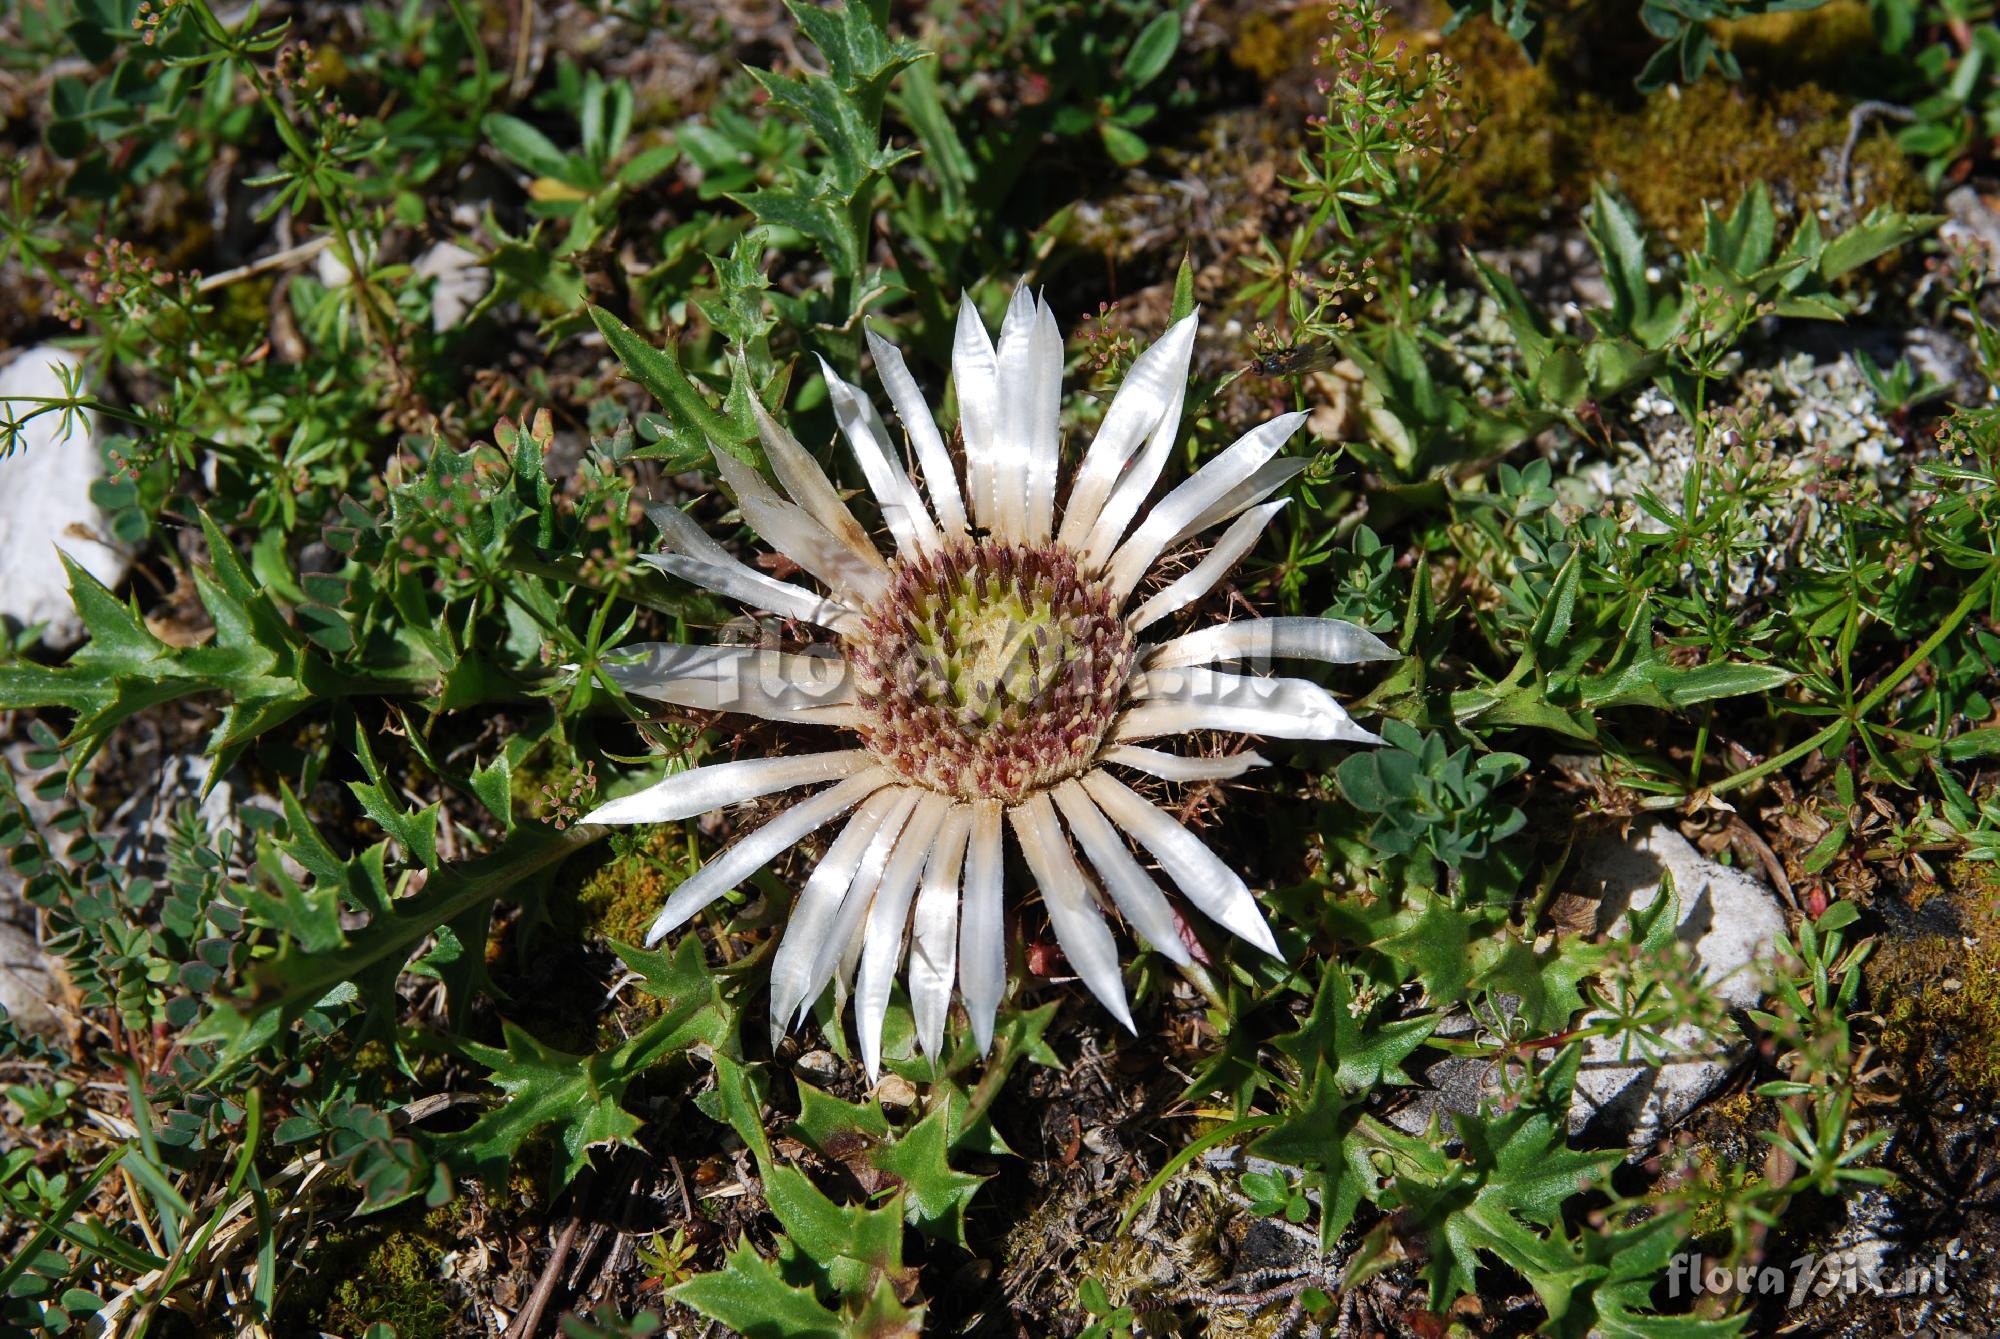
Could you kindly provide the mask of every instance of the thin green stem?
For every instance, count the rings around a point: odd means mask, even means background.
[[[337,257],[348,270],[371,334],[400,377],[401,369],[392,333],[393,324],[379,309],[375,292],[367,279],[361,251],[354,239],[355,230],[340,201],[321,183],[315,157],[261,69],[246,48],[215,14],[208,0],[190,0],[212,40],[243,69],[251,87],[272,118],[274,127],[324,210],[334,235]]]
[[[489,58],[475,21],[466,10],[462,0],[448,0],[448,5],[468,45],[475,64],[475,77],[479,92],[478,109],[482,114],[489,104],[488,87],[491,73]]]
[[[1713,718],[1713,704],[1704,704],[1703,715],[1698,728],[1689,769],[1689,784],[1691,788],[1698,786],[1702,767],[1705,759]]]
[[[15,420],[0,419],[0,429],[17,430],[33,419],[51,413],[67,410],[86,411],[157,434],[172,432],[185,433],[186,439],[230,461],[249,459],[252,455],[242,444],[232,444],[187,431],[176,424],[163,422],[141,411],[123,407],[92,397],[80,397],[73,400],[60,397],[19,396],[9,398],[11,403],[39,406]]]
[[[1985,598],[2000,572],[2000,558],[1989,564],[1953,609],[1926,640],[1849,711],[1800,744],[1756,766],[1725,778],[1709,788],[1709,793],[1717,795],[1740,789],[1816,751],[1844,730],[1856,726],[1929,658]]]
[[[1266,1115],[1237,1119],[1211,1129],[1197,1138],[1167,1161],[1141,1188],[1119,1222],[1116,1234],[1122,1236],[1128,1232],[1147,1202],[1160,1190],[1171,1177],[1207,1150],[1240,1134],[1263,1129],[1278,1123],[1278,1117]]]

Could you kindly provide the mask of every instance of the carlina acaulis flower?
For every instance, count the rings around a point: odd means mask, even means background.
[[[870,333],[867,343],[925,483],[920,491],[871,402],[822,364],[838,422],[895,546],[885,557],[812,456],[758,405],[759,436],[779,486],[720,447],[715,458],[747,524],[826,589],[822,594],[743,565],[675,507],[651,509],[670,551],[646,556],[656,567],[750,606],[825,627],[834,641],[806,655],[745,646],[638,645],[604,669],[628,693],[692,709],[732,711],[853,732],[857,748],[698,766],[594,810],[584,821],[630,825],[683,819],[756,797],[821,786],[706,864],[671,894],[647,936],[654,944],[813,831],[845,819],[795,903],[771,967],[773,1042],[829,985],[854,995],[862,1056],[871,1078],[879,1076],[881,1027],[907,940],[907,983],[920,1047],[938,1053],[955,981],[977,1043],[989,1047],[1005,983],[1003,831],[1011,828],[1067,960],[1103,1005],[1132,1028],[1106,901],[1159,953],[1188,963],[1177,914],[1134,842],[1194,909],[1268,953],[1278,948],[1244,880],[1180,822],[1119,779],[1122,770],[1182,783],[1235,777],[1265,762],[1255,754],[1185,757],[1140,743],[1199,731],[1379,743],[1314,682],[1252,672],[1275,657],[1346,663],[1397,658],[1366,629],[1330,618],[1246,619],[1152,641],[1147,630],[1200,601],[1250,548],[1285,500],[1267,501],[1305,464],[1276,454],[1307,415],[1290,413],[1253,429],[1147,508],[1178,434],[1197,317],[1182,319],[1133,363],[1057,506],[1063,345],[1050,309],[1023,286],[1014,294],[996,347],[968,298],[960,307],[953,361],[964,459],[956,460],[898,350]],[[1146,585],[1164,558],[1180,575]]]

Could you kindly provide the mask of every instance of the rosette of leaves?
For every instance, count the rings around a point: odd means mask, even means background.
[[[1403,722],[1391,719],[1383,725],[1384,749],[1349,755],[1335,771],[1342,794],[1359,810],[1376,816],[1367,841],[1386,855],[1410,855],[1422,850],[1451,868],[1484,858],[1494,845],[1523,828],[1526,819],[1521,810],[1496,798],[1497,791],[1528,768],[1526,757],[1496,750],[1473,758],[1470,746],[1449,752],[1441,735],[1423,733]]]

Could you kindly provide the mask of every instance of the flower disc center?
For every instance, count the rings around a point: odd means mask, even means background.
[[[1092,763],[1116,713],[1135,645],[1103,584],[1079,574],[1074,555],[1061,546],[953,541],[938,552],[897,560],[890,591],[864,613],[864,632],[848,639],[847,652],[867,718],[860,729],[871,750],[909,780],[960,799],[999,798],[1011,804],[1080,773]]]

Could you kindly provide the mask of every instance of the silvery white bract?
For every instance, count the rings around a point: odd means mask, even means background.
[[[1132,365],[1057,507],[1063,344],[1048,306],[1019,288],[995,346],[969,300],[961,305],[953,358],[964,460],[956,461],[898,350],[870,334],[873,359],[925,483],[920,491],[870,400],[824,368],[838,422],[895,545],[885,558],[813,458],[759,407],[761,438],[779,487],[723,450],[715,457],[747,523],[826,590],[823,594],[743,565],[676,508],[653,509],[670,551],[647,558],[665,571],[754,607],[823,626],[838,640],[811,655],[748,647],[638,646],[606,671],[626,692],[691,709],[732,711],[853,731],[859,748],[700,766],[598,808],[585,821],[620,824],[674,821],[775,792],[823,786],[709,862],[671,894],[647,937],[654,944],[812,831],[846,820],[799,895],[771,968],[773,1037],[832,984],[855,997],[862,1055],[871,1077],[879,1075],[881,1023],[908,938],[907,982],[920,1046],[938,1052],[955,981],[979,1045],[989,1046],[1005,981],[1003,829],[1011,827],[1067,959],[1103,1005],[1130,1029],[1117,949],[1104,917],[1105,898],[1153,948],[1180,964],[1189,960],[1169,898],[1131,843],[1206,917],[1268,952],[1276,945],[1244,881],[1181,823],[1118,778],[1122,769],[1179,783],[1234,777],[1264,762],[1252,752],[1220,758],[1179,756],[1140,743],[1200,731],[1376,743],[1314,682],[1211,668],[1288,657],[1345,663],[1397,658],[1366,629],[1332,619],[1284,618],[1229,622],[1155,642],[1145,630],[1201,599],[1249,549],[1283,502],[1266,500],[1304,465],[1276,454],[1307,415],[1290,413],[1254,429],[1147,508],[1178,433],[1197,318],[1182,319]],[[1146,583],[1163,562],[1179,575]]]

